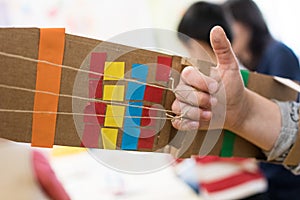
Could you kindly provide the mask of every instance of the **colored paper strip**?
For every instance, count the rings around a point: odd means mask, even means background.
[[[107,58],[107,53],[97,52],[93,52],[91,53],[90,66],[90,71],[93,72],[97,73],[98,74],[90,73],[89,72],[89,77],[92,78],[98,79],[102,79],[104,71],[104,68],[105,62]]]
[[[94,98],[101,99],[103,95],[103,87],[102,89],[103,84],[102,80],[89,80],[89,98]]]
[[[140,134],[140,128],[128,127],[124,127],[123,137],[122,138],[121,149],[124,150],[137,150],[139,136]]]
[[[123,126],[123,122],[124,118],[125,108],[124,106],[108,105],[107,106],[105,117],[104,126],[117,127],[121,127]]]
[[[39,49],[38,56],[38,60],[44,60],[53,63],[61,65],[63,61],[65,38],[65,28],[44,28],[40,30]],[[52,147],[54,143],[55,134],[56,126],[56,121],[57,115],[53,114],[33,113],[32,132],[32,146],[48,147]],[[61,67],[54,66],[49,64],[38,62],[37,67],[36,86],[36,90],[51,92],[56,94],[60,94],[61,71]],[[43,93],[35,93],[34,102],[34,111],[47,111],[56,113],[57,111],[59,96],[51,95]]]
[[[122,85],[104,85],[103,94],[103,100],[119,101],[123,101],[124,99],[124,93],[125,87]]]
[[[156,124],[157,119],[151,119],[151,117],[157,117],[157,110],[153,110],[145,108],[143,108],[142,114],[143,115],[141,116],[146,118],[142,118],[141,121],[141,126],[155,126]]]
[[[84,111],[84,123],[98,124],[98,122],[97,118],[95,114],[96,113],[95,108],[95,107],[94,103],[90,102],[92,103],[88,103],[85,108]]]
[[[113,150],[116,149],[117,138],[118,134],[118,129],[108,128],[101,128],[101,132],[103,144],[104,149],[109,149]]]
[[[248,85],[249,75],[250,74],[248,70],[240,70],[243,80],[245,87],[249,86]]]
[[[101,102],[91,102],[89,103],[88,103],[84,110],[84,123],[96,124],[103,125],[104,123],[104,115],[106,111],[106,104]]]
[[[138,143],[138,148],[145,149],[152,149],[153,147],[155,136],[156,131],[152,129],[141,129],[140,137]]]
[[[156,78],[157,81],[168,81],[169,79],[170,74],[171,70],[172,63],[172,59],[171,57],[159,56],[158,55],[157,61]]]
[[[221,152],[220,156],[223,157],[231,157],[233,156],[234,148],[234,143],[236,135],[234,133],[227,130],[224,130],[224,135],[223,142],[221,150]],[[245,87],[247,87],[249,78],[249,74],[250,74],[248,70],[240,70],[243,80]]]
[[[101,127],[104,123],[104,117],[105,119],[104,115],[106,111],[106,104],[101,102],[95,102],[95,108],[97,116],[97,119],[100,126],[101,124]]]
[[[89,148],[99,148],[99,139],[100,129],[99,125],[95,124],[85,124],[82,139],[81,146]]]
[[[132,82],[128,82],[128,85],[126,95],[126,100],[143,100],[146,86],[144,85]]]
[[[133,64],[132,67],[131,73],[131,77],[138,80],[138,81],[145,82],[146,82],[148,74],[148,67],[147,65],[137,64]]]
[[[235,134],[230,131],[226,130],[224,130],[224,134],[223,141],[222,145],[221,152],[220,156],[223,157],[232,157],[233,155],[234,148]]]
[[[124,77],[125,66],[125,62],[105,62],[104,73],[104,80],[116,80],[123,79]]]
[[[124,127],[139,127],[141,123],[142,110],[143,110],[141,106],[143,106],[143,103],[141,102],[128,102],[129,106],[127,106],[125,116],[127,117],[124,120]],[[132,116],[132,118],[129,117]],[[138,106],[140,107],[135,107]],[[134,106],[131,106],[132,105]]]
[[[144,100],[147,101],[157,103],[161,103],[162,101],[163,96],[163,92],[164,90],[160,88],[155,87],[147,85],[145,91]]]

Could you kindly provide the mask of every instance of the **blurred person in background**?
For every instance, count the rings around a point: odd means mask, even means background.
[[[273,38],[270,32],[259,8],[252,0],[227,0],[223,5],[226,13],[231,15],[230,19],[233,35],[232,48],[242,65],[251,71],[274,76],[278,76],[298,81],[300,81],[300,77],[299,60],[293,51],[283,43]],[[293,175],[293,174],[281,165],[261,162],[260,167],[268,180],[269,188],[265,195],[267,199],[299,199],[300,195],[300,176]]]
[[[230,16],[230,20],[233,33],[233,37],[232,46],[235,53],[242,65],[251,71],[255,71],[259,73],[287,78],[294,80],[300,81],[300,77],[299,60],[293,51],[283,43],[273,38],[265,21],[261,12],[256,4],[251,0],[229,0],[224,3],[225,12]]]

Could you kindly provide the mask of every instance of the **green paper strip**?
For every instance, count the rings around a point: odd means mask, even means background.
[[[223,142],[220,155],[222,157],[231,157],[233,156],[234,144],[235,138],[235,134],[233,132],[226,130],[224,130],[224,135]],[[244,83],[244,84],[247,88],[248,84],[249,76],[249,71],[247,70],[240,70]]]
[[[244,86],[247,87],[248,86],[249,74],[250,74],[248,70],[240,70],[244,83]]]
[[[222,143],[221,155],[219,156],[224,157],[231,157],[233,156],[234,144],[235,139],[235,135],[234,133],[227,130],[225,130],[224,132],[223,145]]]

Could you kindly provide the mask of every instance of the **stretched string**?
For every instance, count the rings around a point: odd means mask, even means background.
[[[120,116],[112,115],[114,116],[109,116],[101,114],[82,113],[66,112],[60,112],[42,111],[24,110],[6,109],[0,109],[0,112],[20,113],[27,113],[34,114],[32,113],[41,114],[53,114],[66,115],[85,116],[103,117],[116,118],[135,118],[144,119],[148,119],[163,120],[161,119],[168,120],[172,120],[175,118],[180,118],[183,116],[173,116],[168,114],[166,115],[167,117],[148,116],[130,116],[124,115]]]
[[[128,104],[120,102],[108,101],[98,99],[90,98],[83,97],[70,95],[64,94],[59,94],[51,92],[45,91],[36,90],[32,89],[18,87],[14,86],[10,86],[2,84],[0,84],[0,87],[10,89],[18,90],[35,93],[40,93],[57,96],[61,97],[72,98],[91,102],[98,102],[108,104],[118,105],[132,107],[141,108],[145,109],[158,111],[167,112],[173,113],[173,111],[164,109],[156,108],[151,107],[143,106]]]
[[[70,66],[53,63],[45,60],[39,60],[19,55],[13,54],[8,53],[0,51],[0,55],[13,58],[24,60],[32,62],[39,63],[37,62],[43,63],[57,67],[60,67],[71,70],[84,73],[97,75],[100,76],[104,76],[104,73],[100,73],[82,69]],[[37,92],[52,95],[60,96],[64,97],[80,99],[82,100],[98,102],[107,103],[107,101],[82,97],[75,96],[63,94],[57,94],[45,91],[32,90],[30,89],[4,85],[0,83],[0,87],[3,87],[11,89],[15,89],[33,92]],[[113,76],[109,75],[105,75],[107,77],[114,78],[130,82],[133,82],[158,88],[170,91],[184,98],[174,87],[174,80],[171,76],[170,78],[171,84],[171,88],[166,87],[153,84],[151,84],[139,81],[138,80],[125,78],[121,79],[118,77]],[[129,105],[124,103],[116,102],[110,102],[111,104],[141,108],[166,112],[174,113],[173,111],[164,109],[153,108],[143,106],[133,105]],[[178,116],[172,116],[178,118],[176,117],[182,118],[182,114]],[[195,91],[193,90],[179,90],[182,91]],[[188,100],[187,98],[186,100],[190,103],[193,103]]]
[[[8,57],[13,58],[24,60],[37,63],[42,63],[50,65],[57,67],[59,67],[75,71],[89,74],[93,74],[99,76],[103,76],[120,80],[137,83],[139,84],[146,85],[162,89],[173,91],[170,88],[153,84],[143,82],[133,79],[123,78],[115,77],[117,76],[108,75],[101,73],[96,72],[82,69],[73,67],[71,66],[63,65],[54,63],[44,60],[40,60],[27,57],[9,53],[3,52],[0,51],[0,55]]]

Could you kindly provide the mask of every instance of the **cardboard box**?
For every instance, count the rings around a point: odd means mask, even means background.
[[[196,66],[204,73],[209,73],[210,63],[164,54],[67,34],[64,35],[62,62],[53,64],[41,59],[42,41],[41,31],[50,31],[45,29],[31,28],[0,28],[0,66],[2,73],[0,73],[0,118],[1,122],[0,131],[0,137],[16,141],[30,143],[35,140],[34,145],[49,147],[53,145],[82,146],[98,148],[145,151],[170,152],[182,157],[198,154],[203,142],[205,134],[201,131],[191,134],[175,130],[171,125],[168,115],[175,97],[170,88],[179,81],[179,72],[187,65],[192,64]],[[297,92],[275,81],[272,77],[253,73],[249,73],[248,88],[266,97],[281,100],[296,100]],[[238,136],[232,136],[230,150],[232,155],[246,157],[262,157],[260,150],[256,147]],[[57,77],[50,77],[48,85],[43,83],[43,79],[39,78],[41,69],[48,69],[44,66],[61,70],[60,75],[58,93],[52,92],[47,87],[53,83],[57,84]],[[223,133],[209,154],[220,155],[224,151],[223,138],[229,138]],[[47,124],[47,118],[54,128],[50,131],[48,126],[42,126],[37,122],[44,117]],[[57,104],[55,112],[47,107],[52,101],[54,95],[57,99]],[[41,82],[46,89],[39,90]],[[219,130],[212,130],[209,134],[214,134]],[[160,107],[147,108],[159,104]],[[44,105],[43,109],[39,109],[39,105]],[[54,124],[49,120],[55,118]],[[37,100],[40,94],[41,102]],[[44,65],[40,69],[39,63]],[[96,69],[98,65],[103,69]]]

